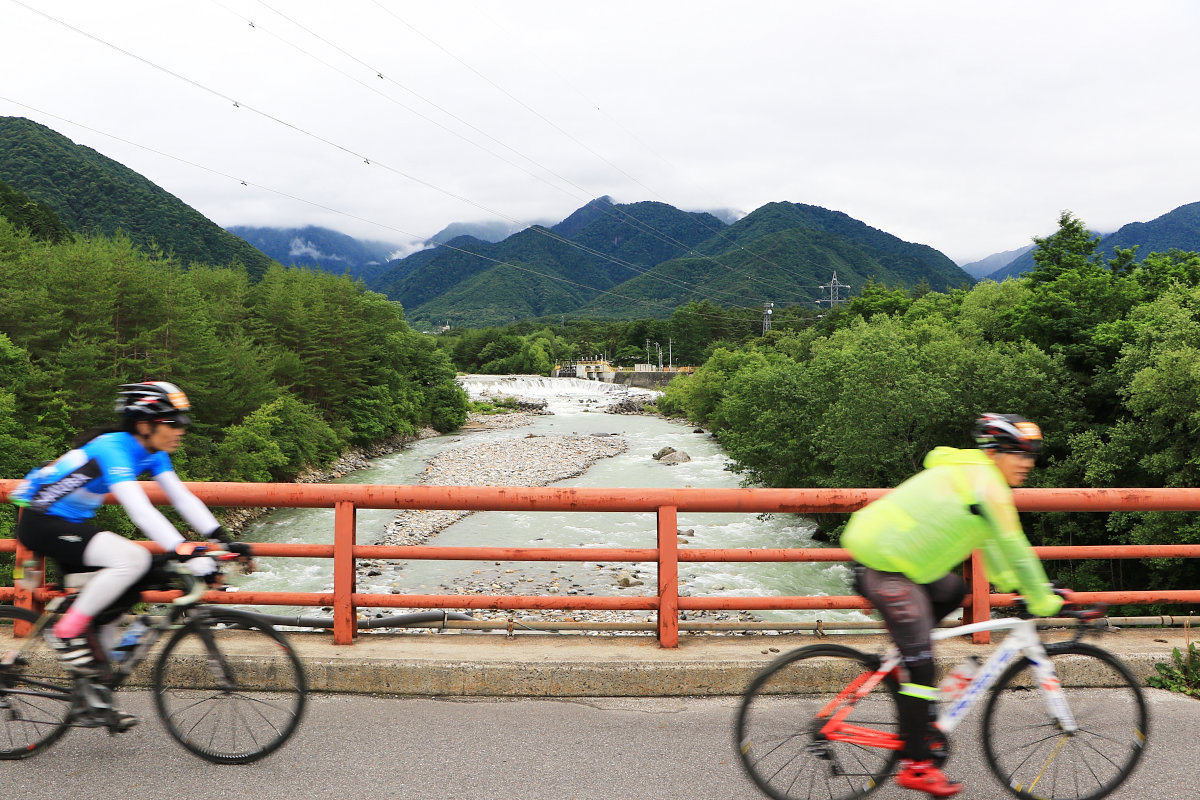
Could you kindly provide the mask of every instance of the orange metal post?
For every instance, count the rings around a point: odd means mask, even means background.
[[[991,617],[989,586],[981,552],[977,550],[972,553],[970,559],[964,564],[964,574],[967,585],[967,591],[970,601],[964,609],[964,624],[986,621]],[[990,631],[974,633],[972,637],[974,644],[990,644]]]
[[[32,590],[23,588],[18,584],[14,584],[13,605],[31,610],[39,615],[44,608],[44,603],[37,599]],[[18,540],[17,540],[14,555],[14,569],[19,568],[28,560],[34,560],[37,564],[37,568],[41,570],[43,577],[37,588],[44,586],[44,575],[45,563],[44,558],[23,546]],[[19,620],[14,620],[13,635],[17,637],[23,637],[27,635],[32,627],[29,623]]]
[[[353,502],[340,501],[335,504],[334,566],[333,643],[339,645],[350,645],[357,634],[357,616],[353,598],[356,587],[356,571],[353,551],[356,534],[356,510]]]
[[[658,635],[660,646],[667,648],[678,647],[679,625],[678,562],[678,542],[677,509],[671,505],[658,508],[657,525],[658,553]]]

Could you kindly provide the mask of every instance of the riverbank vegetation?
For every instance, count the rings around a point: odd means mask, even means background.
[[[661,363],[665,366],[693,366],[703,363],[717,347],[736,347],[761,337],[763,328],[762,309],[724,308],[705,300],[682,305],[667,319],[643,319],[619,321],[560,317],[519,322],[503,327],[450,330],[438,336],[438,342],[460,372],[490,374],[550,374],[555,364],[581,359],[604,358],[616,366],[628,367],[638,363]],[[777,309],[773,323],[777,330],[798,330],[810,326],[819,319],[820,309],[798,306]]]
[[[417,434],[421,427],[453,431],[466,419],[467,403],[449,359],[430,337],[410,329],[399,306],[346,277],[310,270],[271,266],[256,283],[240,267],[185,266],[160,253],[151,258],[123,237],[78,238],[57,243],[34,237],[0,218],[0,296],[5,300],[0,320],[0,478],[18,478],[42,461],[58,456],[80,430],[114,424],[113,403],[119,383],[161,379],[177,383],[192,400],[194,422],[174,462],[184,479],[243,481],[288,480],[307,466],[324,464],[346,448]],[[0,537],[11,536],[12,508],[0,512]],[[107,521],[121,531],[129,525],[122,514]]]
[[[1150,255],[1139,262],[1131,249],[1104,258],[1081,221],[1064,212],[1057,232],[1037,242],[1035,270],[1022,278],[945,293],[920,293],[875,286],[803,330],[776,331],[741,346],[718,347],[694,375],[672,381],[658,407],[713,429],[739,472],[756,485],[779,487],[889,487],[919,471],[924,454],[938,444],[969,447],[973,420],[981,411],[1017,412],[1043,425],[1047,450],[1028,485],[1047,487],[1188,487],[1200,482],[1200,254],[1175,251]],[[1200,542],[1200,514],[1183,512],[1026,514],[1026,529],[1035,544],[1184,544]],[[1075,589],[1194,588],[1200,584],[1200,565],[1195,560],[1153,559],[1140,561],[1087,561],[1054,563],[1051,570]],[[843,517],[822,520],[835,536]]]

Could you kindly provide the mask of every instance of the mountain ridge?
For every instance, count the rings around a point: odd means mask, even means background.
[[[421,253],[418,267],[410,267],[415,255],[397,261],[368,285],[403,304],[411,319],[438,324],[504,324],[520,318],[579,312],[604,317],[638,315],[669,316],[675,306],[694,300],[710,299],[723,305],[760,304],[766,295],[776,302],[814,302],[818,289],[837,271],[844,284],[848,278],[860,286],[869,280],[912,287],[922,282],[939,289],[971,284],[974,280],[934,247],[905,241],[840,212],[811,205],[786,202],[769,203],[729,224],[707,212],[686,212],[653,200],[619,205],[606,195],[589,202],[549,229],[534,226],[494,244],[464,238],[447,244],[445,253]],[[786,266],[799,257],[804,267]]]
[[[225,229],[231,233],[246,241],[272,259],[286,266],[315,266],[334,273],[349,271],[352,276],[369,279],[385,268],[392,255],[400,248],[400,244],[360,239],[321,226],[285,227],[272,227],[236,225]]]
[[[1146,222],[1131,222],[1108,234],[1093,233],[1100,238],[1096,248],[1097,254],[1107,258],[1112,256],[1117,248],[1126,249],[1137,246],[1135,260],[1140,261],[1152,252],[1166,252],[1173,249],[1189,251],[1200,251],[1200,202],[1193,202],[1175,208]],[[986,278],[999,282],[1008,277],[1016,277],[1034,269],[1036,265],[1030,250]]]
[[[1023,247],[992,254],[982,259],[961,265],[962,269],[977,280],[981,280],[1005,268],[1017,258],[1032,250],[1036,246],[1031,243]]]
[[[273,261],[240,238],[228,232],[149,179],[94,150],[74,142],[50,128],[21,117],[0,117],[0,180],[50,208],[73,233],[111,236],[120,231],[145,252],[172,255],[185,265],[197,262],[219,265],[241,263],[252,277],[259,278]]]

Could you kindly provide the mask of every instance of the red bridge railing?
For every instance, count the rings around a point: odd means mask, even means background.
[[[677,646],[681,610],[868,609],[859,596],[679,597],[678,566],[680,562],[817,562],[850,560],[841,548],[718,549],[678,547],[677,522],[679,512],[794,513],[851,512],[887,491],[868,489],[643,489],[297,484],[211,483],[189,483],[191,490],[211,507],[331,507],[335,510],[333,545],[256,543],[258,556],[333,558],[333,592],[211,592],[205,600],[237,604],[333,607],[333,642],[349,645],[357,633],[358,608],[550,609],[648,610],[657,613],[657,633],[662,647]],[[360,508],[531,511],[657,512],[655,548],[534,548],[359,545],[356,540],[356,510]],[[655,562],[657,566],[657,594],[628,596],[367,594],[356,592],[357,559],[517,561]],[[1024,511],[1200,511],[1200,489],[1016,489],[1017,507]],[[1035,547],[1042,559],[1200,558],[1200,545],[1164,545],[1160,546]],[[978,552],[965,565],[969,593],[964,603],[965,623],[987,619],[993,606],[1011,604],[1012,595],[992,594]],[[1152,590],[1079,593],[1080,602],[1200,604],[1200,590]],[[0,600],[38,608],[47,591],[0,587]],[[33,556],[13,540],[0,540],[0,552],[16,550],[18,562]],[[149,482],[144,485],[155,504],[167,502],[157,487]],[[146,593],[147,601],[164,602],[168,593]],[[0,479],[0,498],[16,483]]]

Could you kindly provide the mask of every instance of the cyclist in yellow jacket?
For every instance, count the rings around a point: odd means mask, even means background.
[[[1011,489],[1025,483],[1043,446],[1039,426],[1019,416],[988,413],[976,422],[977,451],[938,446],[925,457],[924,470],[851,516],[841,542],[855,560],[855,589],[876,608],[902,655],[908,674],[899,691],[900,727],[905,744],[897,784],[940,797],[950,797],[963,789],[962,783],[952,783],[932,759],[926,734],[929,720],[935,717],[937,693],[930,632],[939,620],[960,606],[965,593],[962,579],[952,571],[976,549],[982,549],[989,579],[1000,591],[1021,591],[1032,614],[1051,617],[1064,602],[1050,588],[1040,561],[1034,555],[1020,525]]]

